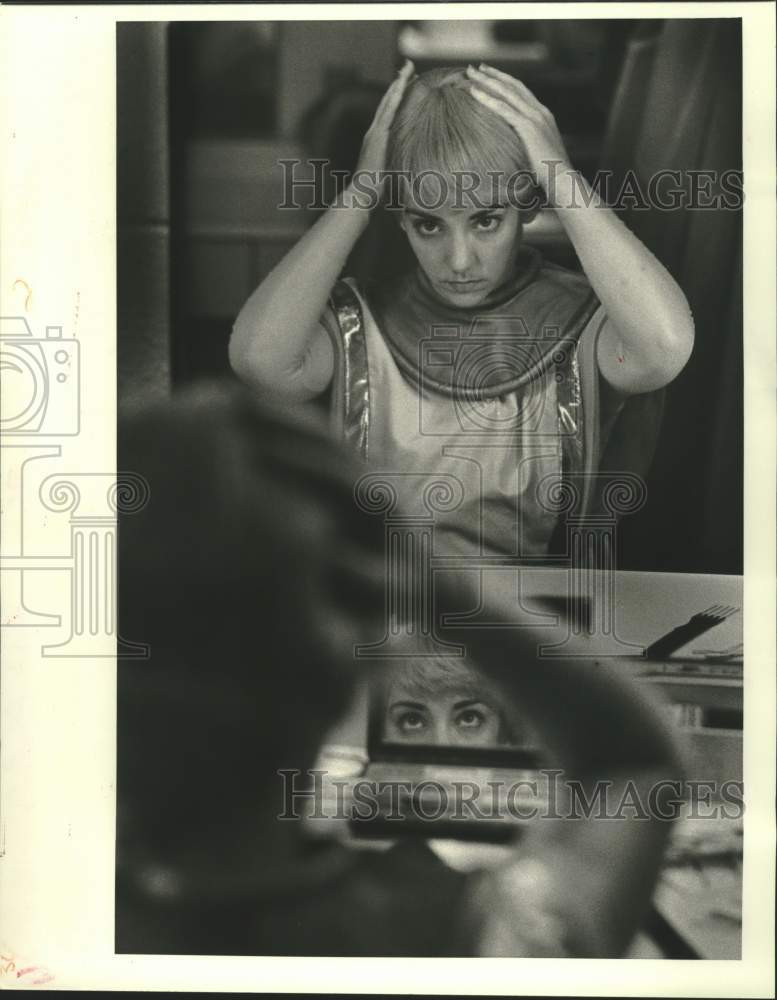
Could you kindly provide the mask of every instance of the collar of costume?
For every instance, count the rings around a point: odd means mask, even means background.
[[[597,300],[584,275],[544,262],[537,249],[522,247],[514,276],[475,307],[458,307],[445,302],[434,291],[420,269],[402,275],[386,284],[375,284],[366,290],[371,310],[399,368],[419,388],[464,398],[481,399],[501,396],[521,388],[563,362],[597,306]]]

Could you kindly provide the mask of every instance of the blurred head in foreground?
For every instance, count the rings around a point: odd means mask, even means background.
[[[382,527],[377,519],[361,515],[352,498],[354,475],[342,451],[315,427],[318,422],[260,406],[247,390],[209,386],[178,394],[169,401],[125,419],[119,432],[119,469],[144,476],[150,498],[141,510],[122,516],[119,529],[120,632],[124,640],[148,644],[150,659],[122,661],[119,672],[119,807],[126,806],[159,856],[180,856],[185,840],[259,809],[276,790],[278,768],[311,766],[324,733],[349,704],[354,676],[353,644],[376,635],[382,604]]]

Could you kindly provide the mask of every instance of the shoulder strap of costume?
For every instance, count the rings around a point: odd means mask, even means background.
[[[597,350],[599,335],[606,318],[603,313],[601,318],[590,324],[580,336],[578,354],[583,415],[582,421],[584,438],[584,459],[579,470],[582,474],[580,514],[589,513],[592,508],[596,491],[596,474],[599,469],[600,449],[599,425],[601,404]],[[592,315],[588,320],[596,318]]]
[[[559,355],[555,374],[557,419],[558,433],[561,447],[562,469],[562,477],[567,480],[576,475],[582,470],[589,450],[585,435],[584,411],[580,360],[578,356],[580,352],[580,341],[572,341]]]
[[[329,308],[337,326],[336,330],[323,319],[324,325],[332,339],[336,358],[332,398],[332,419],[336,434],[353,447],[355,452],[366,460],[368,452],[370,415],[369,402],[369,378],[363,310],[358,293],[346,279],[340,279],[333,287],[329,300]]]

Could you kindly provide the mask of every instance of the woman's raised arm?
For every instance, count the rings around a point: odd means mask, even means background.
[[[523,83],[490,67],[468,68],[472,95],[511,125],[524,142],[533,171],[542,184],[577,253],[584,270],[608,317],[597,340],[598,368],[609,383],[622,393],[633,394],[654,390],[672,381],[688,361],[694,342],[694,323],[685,295],[666,269],[572,168],[554,118]]]
[[[337,279],[351,250],[369,221],[369,212],[378,199],[365,192],[364,176],[374,173],[378,192],[384,167],[389,127],[414,68],[408,60],[384,95],[363,144],[357,169],[362,175],[360,192],[347,188],[254,291],[241,310],[234,325],[229,347],[230,363],[237,374],[250,385],[301,401],[315,397],[327,388],[333,375],[334,353],[329,336],[320,321],[333,285]]]

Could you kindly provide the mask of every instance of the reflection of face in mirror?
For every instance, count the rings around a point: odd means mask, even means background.
[[[492,745],[498,742],[500,723],[497,711],[483,701],[461,698],[456,691],[427,702],[400,699],[389,703],[387,718],[387,738],[393,742],[414,742],[444,745]]]
[[[393,668],[386,684],[383,720],[385,740],[394,743],[483,747],[503,744],[516,745],[516,736],[501,707],[505,703],[496,687],[471,666],[461,661],[418,658]]]

